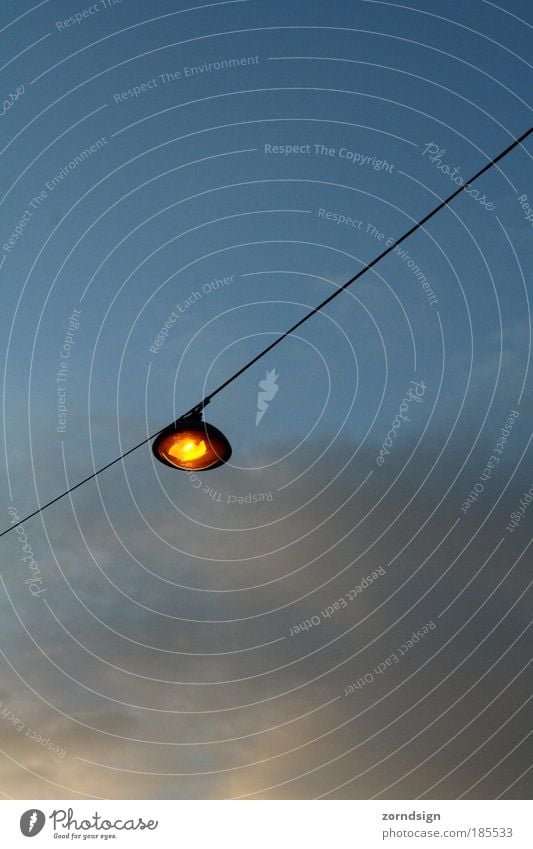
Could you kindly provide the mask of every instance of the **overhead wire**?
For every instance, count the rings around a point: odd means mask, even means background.
[[[524,141],[533,131],[533,126],[521,135],[459,187],[371,261],[363,266],[358,272],[285,331],[277,338],[193,407],[174,421],[174,425],[190,416],[201,414],[205,406],[218,394],[274,348],[332,301],[408,238],[475,181]],[[36,509],[22,519],[0,533],[1,537],[12,531],[102,473],[141,447],[153,440],[169,426],[167,424],[85,478]]]

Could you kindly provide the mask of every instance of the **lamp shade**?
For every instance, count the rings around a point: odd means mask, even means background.
[[[213,469],[225,463],[230,458],[232,450],[229,442],[221,431],[198,416],[190,416],[176,422],[163,430],[156,438],[152,446],[153,453],[160,462],[177,469],[199,471]]]

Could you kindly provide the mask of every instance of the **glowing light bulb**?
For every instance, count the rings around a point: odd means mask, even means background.
[[[196,441],[190,440],[188,436],[186,437],[178,435],[175,441],[167,449],[168,453],[179,461],[193,461],[204,456],[207,452],[208,448],[204,440],[202,439]]]
[[[191,416],[177,422],[164,430],[157,437],[153,444],[152,450],[157,459],[169,466],[184,470],[204,470],[216,468],[226,462],[231,456],[231,447],[227,439],[217,428],[203,421],[201,417]]]

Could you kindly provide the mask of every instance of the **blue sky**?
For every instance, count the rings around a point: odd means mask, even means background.
[[[205,414],[233,443],[231,463],[196,480],[156,464],[147,446],[24,526],[45,592],[32,596],[15,532],[2,539],[2,705],[68,751],[64,758],[24,737],[7,719],[0,723],[2,793],[13,798],[218,798],[254,794],[258,797],[416,798],[430,788],[435,798],[522,798],[527,791],[523,719],[527,569],[527,510],[517,528],[506,528],[529,488],[531,299],[526,287],[532,237],[526,209],[532,152],[530,139],[478,182],[493,210],[464,193],[403,245],[409,256],[391,255],[214,399]],[[531,125],[531,9],[526,0],[406,3],[237,0],[199,5],[131,0],[110,5],[47,1],[34,5],[8,2],[2,6],[1,247],[4,432],[4,526],[12,505],[20,518],[186,411],[353,274],[454,189],[444,164],[467,178]],[[396,666],[350,699],[343,688],[378,665],[429,619],[439,624]],[[387,571],[351,605],[294,638],[289,629],[342,596],[379,566]],[[278,375],[278,391],[259,425],[255,426],[259,383],[272,368]],[[512,410],[518,413],[473,506],[463,507],[493,453]],[[158,347],[153,344],[173,312],[179,315]],[[392,428],[403,402],[411,412]],[[414,381],[425,389],[405,402]],[[390,441],[383,466],[375,460]]]

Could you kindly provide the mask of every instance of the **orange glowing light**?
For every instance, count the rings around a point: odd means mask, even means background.
[[[194,461],[204,456],[208,450],[205,440],[197,437],[197,435],[185,432],[181,434],[176,435],[175,440],[168,447],[167,452],[180,463]]]
[[[221,465],[227,461],[231,455],[231,447],[225,436],[216,428],[197,417],[189,417],[181,422],[177,422],[160,433],[153,444],[153,452],[159,461],[169,466],[184,470],[205,470],[214,468]]]

